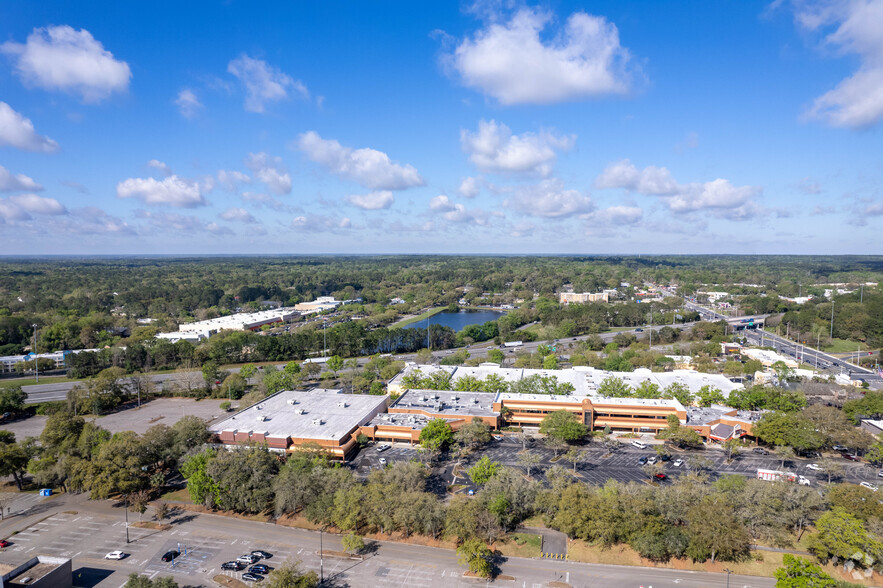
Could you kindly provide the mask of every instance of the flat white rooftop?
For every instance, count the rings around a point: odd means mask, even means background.
[[[226,431],[252,432],[275,438],[295,438],[340,441],[358,426],[366,424],[377,414],[386,410],[387,396],[344,394],[341,390],[329,389],[316,389],[308,391],[282,391],[210,427],[210,431],[216,434]]]

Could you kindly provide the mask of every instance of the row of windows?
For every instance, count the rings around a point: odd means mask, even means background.
[[[629,419],[654,420],[666,420],[666,416],[662,415],[630,415],[626,414],[604,413],[597,412],[593,414],[595,418],[606,418]]]

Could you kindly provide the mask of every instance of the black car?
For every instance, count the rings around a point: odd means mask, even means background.
[[[222,564],[221,567],[222,570],[229,570],[238,571],[243,569],[244,565],[239,562],[235,561],[229,561]]]
[[[163,555],[161,559],[164,562],[170,562],[177,558],[181,554],[176,550],[170,550]]]
[[[268,574],[269,570],[267,566],[262,564],[256,564],[249,567],[248,570],[249,573],[258,574]]]
[[[248,573],[246,573],[241,576],[242,580],[254,582],[262,581],[263,577],[260,575]]]
[[[671,460],[671,456],[668,454],[662,454],[660,457],[662,462],[667,462]]]
[[[273,557],[274,556],[270,553],[262,550],[255,550],[251,552],[251,554],[263,559],[268,559]]]

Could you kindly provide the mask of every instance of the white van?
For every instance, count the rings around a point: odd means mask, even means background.
[[[631,443],[632,446],[637,448],[640,449],[646,449],[647,445],[639,441],[636,440]]]

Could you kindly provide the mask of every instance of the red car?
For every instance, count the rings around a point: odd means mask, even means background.
[[[855,461],[857,462],[861,461],[859,457],[856,455],[843,453],[842,456],[844,458],[851,461]]]
[[[663,481],[667,479],[667,475],[663,473],[658,473],[654,475],[655,479],[660,480],[658,481]]]
[[[11,545],[11,543],[5,540],[0,540],[0,548],[5,548]]]

